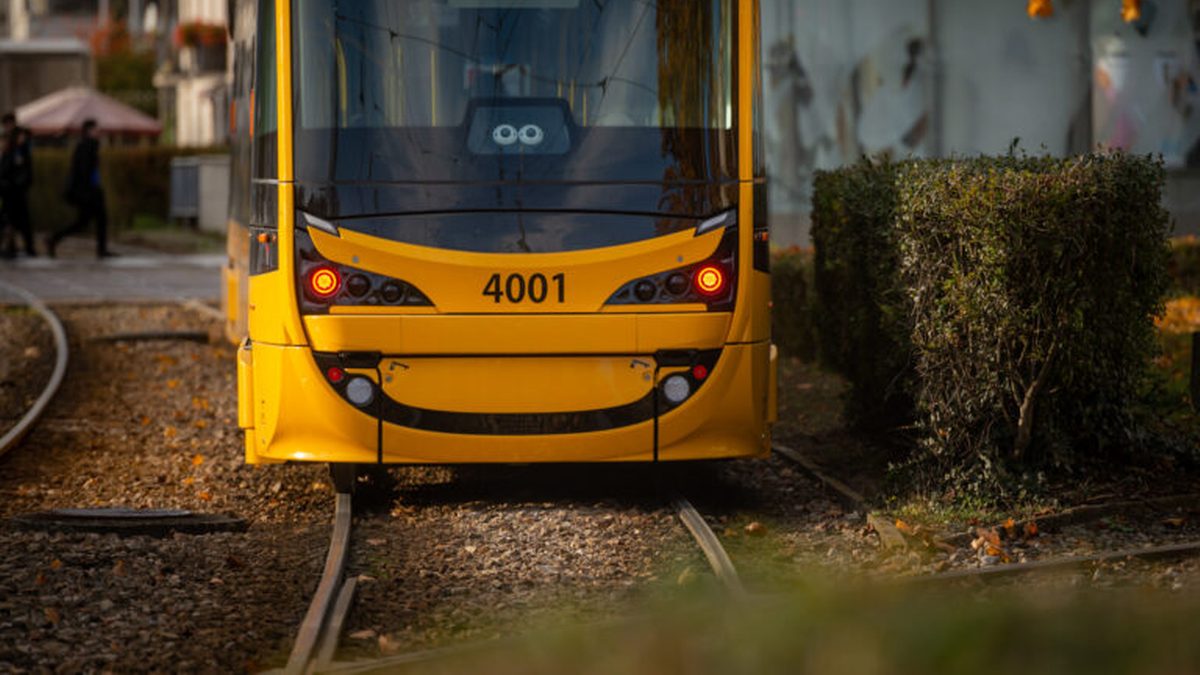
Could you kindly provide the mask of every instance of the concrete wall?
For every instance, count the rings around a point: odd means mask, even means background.
[[[1000,154],[1019,138],[1018,147],[1030,153],[1073,154],[1100,145],[1161,154],[1170,170],[1164,202],[1176,219],[1179,232],[1200,234],[1200,15],[1199,0],[1160,0],[1144,3],[1143,20],[1129,25],[1120,20],[1118,0],[1055,2],[1053,17],[1032,20],[1019,0],[763,0],[765,128],[773,241],[779,245],[808,245],[812,176],[815,170],[840,166],[866,153],[886,152],[895,157]]]

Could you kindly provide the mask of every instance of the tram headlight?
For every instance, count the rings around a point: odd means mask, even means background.
[[[354,404],[360,407],[364,407],[368,405],[373,401],[375,394],[375,388],[373,383],[365,377],[359,376],[351,379],[346,386],[346,397]]]
[[[662,387],[662,392],[667,401],[674,405],[678,405],[688,398],[691,392],[691,385],[687,378],[681,375],[671,375],[664,380]]]

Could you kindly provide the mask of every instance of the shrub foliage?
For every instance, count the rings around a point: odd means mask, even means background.
[[[893,225],[897,194],[894,177],[899,165],[886,161],[865,159],[857,164],[834,171],[816,173],[812,215],[812,238],[815,246],[814,265],[814,312],[820,361],[849,380],[845,403],[845,418],[858,427],[881,429],[905,422],[911,415],[911,403],[907,383],[911,370],[906,297],[897,282],[898,258]]]
[[[812,252],[798,249],[790,249],[773,255],[771,274],[772,288],[772,341],[787,355],[808,362],[815,360],[816,350],[811,294]]]
[[[168,214],[170,194],[170,161],[176,156],[226,152],[219,148],[127,147],[102,148],[100,158],[101,183],[104,188],[110,228],[118,229],[131,225],[135,216],[146,215],[165,220]],[[63,201],[62,197],[69,169],[70,149],[55,147],[34,147],[34,182],[30,196],[31,219],[36,229],[47,231],[63,227],[75,218],[75,209]]]
[[[851,380],[858,403],[871,401],[860,389],[871,386],[893,397],[897,381],[915,404],[910,411],[921,433],[921,455],[954,484],[1001,478],[1010,470],[1048,464],[1064,466],[1128,444],[1138,434],[1128,411],[1156,348],[1153,322],[1168,286],[1168,216],[1159,204],[1164,171],[1159,160],[1116,153],[1099,153],[1064,159],[1015,157],[885,163],[867,161],[818,179],[814,217],[821,350],[843,349],[830,363]]]

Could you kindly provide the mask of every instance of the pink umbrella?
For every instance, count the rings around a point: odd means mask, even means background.
[[[162,131],[161,124],[154,118],[87,87],[69,87],[30,102],[16,109],[17,123],[27,128],[36,136],[57,136],[69,133],[77,133],[85,120],[90,118],[96,121],[99,134],[105,136],[118,136],[125,135],[157,137]]]

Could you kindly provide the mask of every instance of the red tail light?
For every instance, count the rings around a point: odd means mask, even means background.
[[[316,299],[328,299],[337,295],[341,288],[342,282],[341,276],[336,269],[331,266],[319,266],[310,271],[308,275],[308,289]]]
[[[709,265],[703,267],[697,271],[694,278],[694,282],[698,291],[705,295],[715,295],[724,290],[726,283],[726,276],[721,267],[714,265]]]

